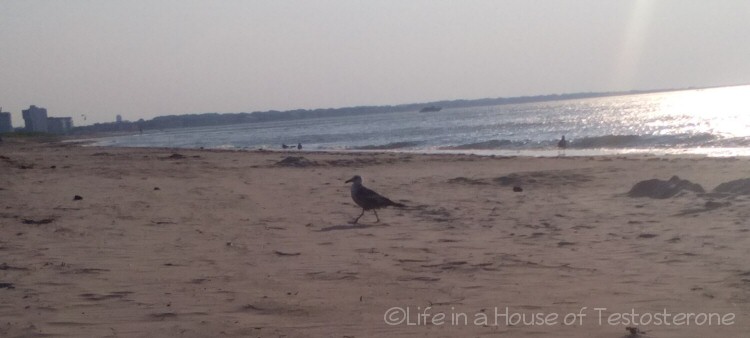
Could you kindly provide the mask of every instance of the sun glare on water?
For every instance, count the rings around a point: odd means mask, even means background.
[[[750,136],[750,86],[730,87],[693,90],[669,93],[662,96],[656,113],[665,116],[679,116],[683,125],[687,126],[692,133],[709,133],[724,137],[745,137]]]

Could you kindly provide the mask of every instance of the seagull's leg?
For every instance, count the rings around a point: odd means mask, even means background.
[[[356,224],[358,220],[362,217],[365,211],[363,207],[362,212],[355,220],[354,220],[352,224]]]
[[[379,218],[377,213],[375,209],[373,209],[373,211],[375,215],[377,220],[376,219],[376,223],[379,222]]]

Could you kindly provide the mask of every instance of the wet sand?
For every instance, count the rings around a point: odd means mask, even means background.
[[[750,177],[750,159],[633,156],[625,157],[498,158],[457,155],[287,153],[81,147],[70,144],[5,141],[0,151],[0,336],[17,337],[63,336],[138,337],[449,337],[470,336],[541,337],[628,337],[627,326],[636,327],[648,337],[743,337],[750,328],[750,195],[683,192],[669,199],[631,198],[626,193],[639,181],[678,175],[710,190],[723,182]],[[361,213],[351,200],[345,180],[356,174],[363,176],[364,185],[409,208],[379,210],[380,224],[367,212],[356,226],[347,223]],[[622,314],[682,313],[734,315],[731,324],[678,325],[626,325]],[[558,314],[556,322],[508,325],[505,321],[541,314]],[[408,320],[391,326],[385,320],[401,321],[399,308],[409,312]],[[564,325],[565,315],[583,313],[572,325]],[[305,157],[283,161],[288,155]]]

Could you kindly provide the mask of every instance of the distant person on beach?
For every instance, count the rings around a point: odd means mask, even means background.
[[[565,154],[565,150],[567,147],[567,143],[564,134],[558,143],[558,146],[559,150],[558,154],[560,154],[561,151],[563,155]]]
[[[301,143],[298,143],[297,148],[299,150],[303,149],[302,148],[302,147]]]

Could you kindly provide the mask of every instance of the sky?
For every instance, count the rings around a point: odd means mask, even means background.
[[[744,0],[495,0],[491,1],[393,0],[223,0],[219,1],[173,0],[81,1],[0,0],[0,108],[12,112],[14,126],[22,126],[21,111],[32,104],[47,108],[49,116],[72,116],[76,125],[113,121],[118,113],[128,120],[175,114],[329,108],[365,105],[388,105],[446,100],[599,91],[700,87],[750,83],[750,1]]]

